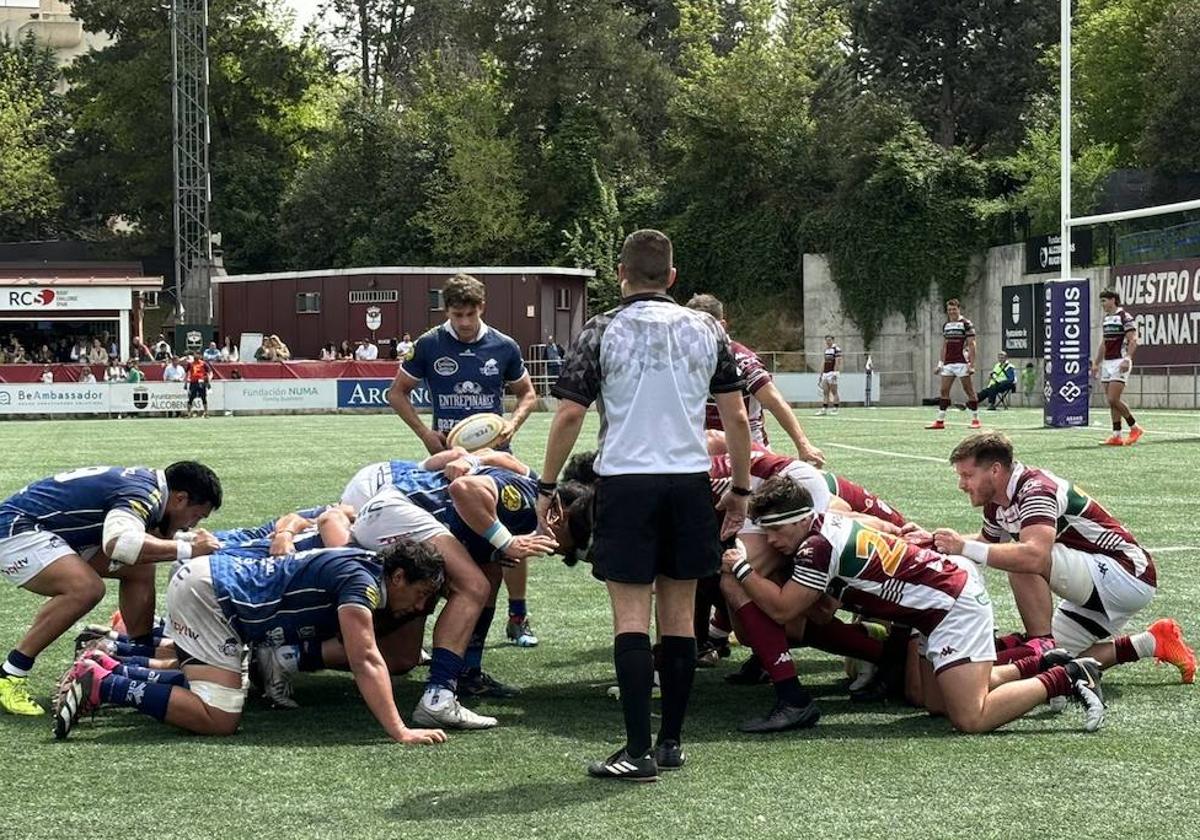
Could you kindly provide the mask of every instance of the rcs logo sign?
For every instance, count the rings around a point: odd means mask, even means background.
[[[56,291],[49,289],[9,290],[8,295],[8,302],[11,307],[27,308],[38,307],[49,307],[56,298]]]

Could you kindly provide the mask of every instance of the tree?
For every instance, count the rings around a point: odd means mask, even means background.
[[[63,194],[52,169],[53,156],[61,150],[66,138],[66,125],[62,115],[61,98],[55,90],[60,76],[51,51],[37,45],[31,35],[18,43],[0,38],[0,241],[48,238],[58,231]]]
[[[212,0],[209,14],[211,165],[213,186],[212,229],[222,232],[227,264],[235,271],[273,268],[279,259],[273,232],[280,200],[300,161],[308,154],[311,140],[328,117],[330,80],[324,74],[320,57],[308,44],[289,44],[282,35],[283,24],[268,7],[253,0]],[[84,228],[103,231],[111,218],[124,219],[134,230],[124,243],[131,254],[169,246],[173,240],[170,21],[162,5],[146,0],[77,0],[72,10],[88,30],[106,30],[116,39],[108,48],[81,56],[69,71],[68,107],[75,141],[59,162],[61,177],[74,202],[70,210]]]
[[[1200,43],[1200,6],[1193,2],[1177,4],[1150,33],[1148,51],[1153,58],[1146,74],[1144,103],[1145,123],[1138,145],[1139,158],[1148,166],[1168,175],[1200,172],[1200,65],[1197,61],[1195,46]]]
[[[947,149],[960,144],[971,150],[996,149],[1000,154],[1012,150],[1020,141],[1025,131],[1020,119],[1033,96],[1046,90],[1050,80],[1041,58],[1047,46],[1057,40],[1057,2],[1053,0],[849,0],[854,55],[868,87],[882,94],[899,97],[937,143]]]

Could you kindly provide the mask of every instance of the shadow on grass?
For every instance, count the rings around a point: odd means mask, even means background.
[[[528,782],[497,790],[471,790],[458,792],[440,791],[422,791],[398,802],[385,812],[393,819],[404,822],[467,820],[490,816],[521,816],[562,809],[564,803],[581,804],[635,796],[640,785],[619,784],[582,778],[568,781]]]

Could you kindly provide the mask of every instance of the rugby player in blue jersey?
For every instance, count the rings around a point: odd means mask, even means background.
[[[504,414],[504,394],[506,386],[518,399],[495,448],[506,449],[537,403],[537,396],[516,341],[483,322],[487,294],[483,283],[464,273],[448,280],[442,290],[447,322],[423,334],[415,343],[412,356],[401,363],[388,393],[388,402],[433,455],[447,448],[447,435],[458,421],[476,413]],[[533,647],[539,642],[531,627],[526,602],[528,569],[524,565],[505,570],[504,578],[509,600],[509,620],[505,629],[508,639],[520,647]],[[423,379],[428,390],[433,410],[433,427],[425,426],[412,404],[411,392]]]
[[[11,714],[40,715],[44,711],[31,697],[25,682],[37,656],[102,600],[105,590],[101,576],[120,580],[120,607],[130,634],[140,638],[149,634],[153,625],[155,596],[154,563],[187,559],[214,551],[219,545],[212,535],[200,530],[188,539],[175,539],[176,532],[190,530],[222,504],[222,489],[216,474],[202,464],[188,461],[173,464],[163,471],[139,467],[92,467],[72,470],[29,484],[0,504],[0,577],[47,599],[21,641],[10,651],[0,670],[0,708]]]
[[[413,487],[413,474],[440,473],[452,480],[481,466],[492,466],[504,468],[522,475],[529,475],[530,468],[510,453],[488,449],[481,449],[471,453],[460,447],[452,447],[430,456],[423,461],[391,460],[369,464],[358,470],[345,487],[340,501],[354,510],[360,509],[368,500],[385,487],[394,486]]]
[[[375,616],[386,616],[399,621],[422,615],[445,581],[443,559],[429,546],[402,540],[377,553],[355,548],[322,549],[276,558],[249,560],[220,553],[187,561],[176,573],[167,589],[167,611],[182,673],[158,673],[155,682],[115,673],[102,659],[85,656],[74,664],[62,681],[55,707],[55,736],[65,739],[79,718],[105,704],[132,707],[148,715],[199,735],[232,735],[239,725],[245,697],[242,681],[241,652],[244,644],[265,643],[279,645],[340,637],[355,681],[370,710],[391,739],[406,744],[431,744],[445,741],[442,730],[407,728],[395,705],[389,671],[375,641]]]

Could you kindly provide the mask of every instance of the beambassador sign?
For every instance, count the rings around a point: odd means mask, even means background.
[[[1186,259],[1118,267],[1114,269],[1114,288],[1120,296],[1121,305],[1136,319],[1138,327],[1138,346],[1133,363],[1138,366],[1200,363],[1200,259]]]

